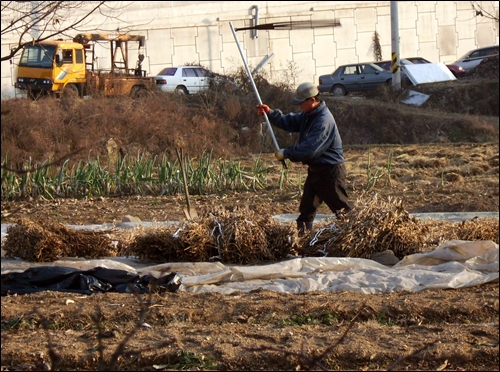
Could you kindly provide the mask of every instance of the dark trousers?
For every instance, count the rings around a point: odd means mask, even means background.
[[[303,194],[301,200],[299,208],[300,214],[296,221],[313,222],[318,208],[324,201],[334,214],[344,209],[346,212],[351,210],[352,207],[348,200],[346,189],[346,171],[344,163],[332,165],[319,165],[309,166],[308,173],[304,186]]]

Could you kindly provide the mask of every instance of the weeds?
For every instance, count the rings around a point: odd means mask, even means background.
[[[391,175],[393,168],[393,155],[392,151],[389,152],[385,169],[378,168],[375,170],[372,169],[371,157],[371,153],[369,150],[368,154],[367,173],[367,177],[366,190],[369,190],[375,187],[379,179],[385,178],[384,187],[391,186]]]
[[[338,323],[338,318],[335,314],[325,311],[318,315],[314,314],[305,314],[297,313],[293,315],[290,319],[285,319],[282,323],[283,325],[288,326],[316,325],[325,325],[329,326]]]
[[[380,169],[375,169],[377,170],[373,171],[371,161],[371,152],[368,152],[367,174],[367,179],[366,190],[369,190],[373,188],[376,184],[378,180],[384,176],[385,175],[381,174]]]
[[[212,357],[189,352],[183,350],[178,357],[177,360],[172,361],[169,365],[164,365],[165,368],[169,367],[178,370],[192,370],[194,369],[199,370],[200,368],[203,370],[207,369],[210,370],[218,368],[218,363],[214,361]]]
[[[387,172],[386,173],[386,179],[385,186],[391,186],[391,175],[393,167],[393,153],[391,150],[388,155],[388,157],[386,167]]]
[[[381,324],[389,326],[395,326],[395,322],[385,313],[383,312],[381,312],[377,314],[377,321]]]
[[[35,323],[33,319],[31,318],[25,318],[23,313],[23,315],[9,319],[5,321],[2,321],[1,328],[2,331],[17,330],[24,330],[28,329],[31,330],[35,329]]]

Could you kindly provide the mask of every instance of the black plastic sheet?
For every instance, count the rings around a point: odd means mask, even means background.
[[[40,266],[27,269],[23,272],[12,272],[1,275],[1,295],[25,294],[46,291],[56,291],[89,294],[103,292],[134,293],[148,293],[151,287],[161,291],[176,292],[181,284],[180,277],[174,272],[156,279],[148,275],[141,276],[124,270],[112,269],[98,267],[88,270],[81,270],[67,267],[55,266]]]

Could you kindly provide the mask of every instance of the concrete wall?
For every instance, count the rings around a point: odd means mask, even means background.
[[[339,19],[341,27],[325,27],[310,29],[258,31],[256,36],[254,29],[235,33],[250,68],[256,67],[266,55],[275,54],[263,70],[271,82],[285,79],[295,86],[304,81],[317,82],[319,75],[331,72],[341,64],[374,60],[372,40],[375,30],[379,35],[383,59],[390,59],[392,50],[391,41],[391,18],[389,1],[320,1],[164,1],[120,2],[110,1],[105,3],[115,17],[106,19],[96,13],[85,26],[85,31],[108,33],[118,30],[147,36],[143,68],[151,75],[155,75],[164,67],[196,62],[216,72],[230,73],[244,65],[230,26],[230,22],[237,28],[252,26],[256,15],[260,24],[288,21]],[[469,1],[399,1],[398,6],[400,57],[420,56],[435,62],[451,63],[469,50],[499,43],[498,23],[489,18],[476,16]],[[13,60],[2,62],[1,75],[1,91],[2,99],[14,96],[15,63],[18,57]],[[2,57],[16,40],[17,35],[2,35]],[[498,2],[477,2],[498,18]],[[103,50],[98,59],[103,67],[109,60],[109,51]],[[2,12],[2,23],[8,21],[8,15]]]

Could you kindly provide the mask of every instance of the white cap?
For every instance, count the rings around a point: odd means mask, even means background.
[[[300,104],[309,98],[317,96],[319,93],[317,86],[312,83],[308,82],[307,82],[300,84],[297,89],[295,97],[291,100],[291,105],[296,105]]]

